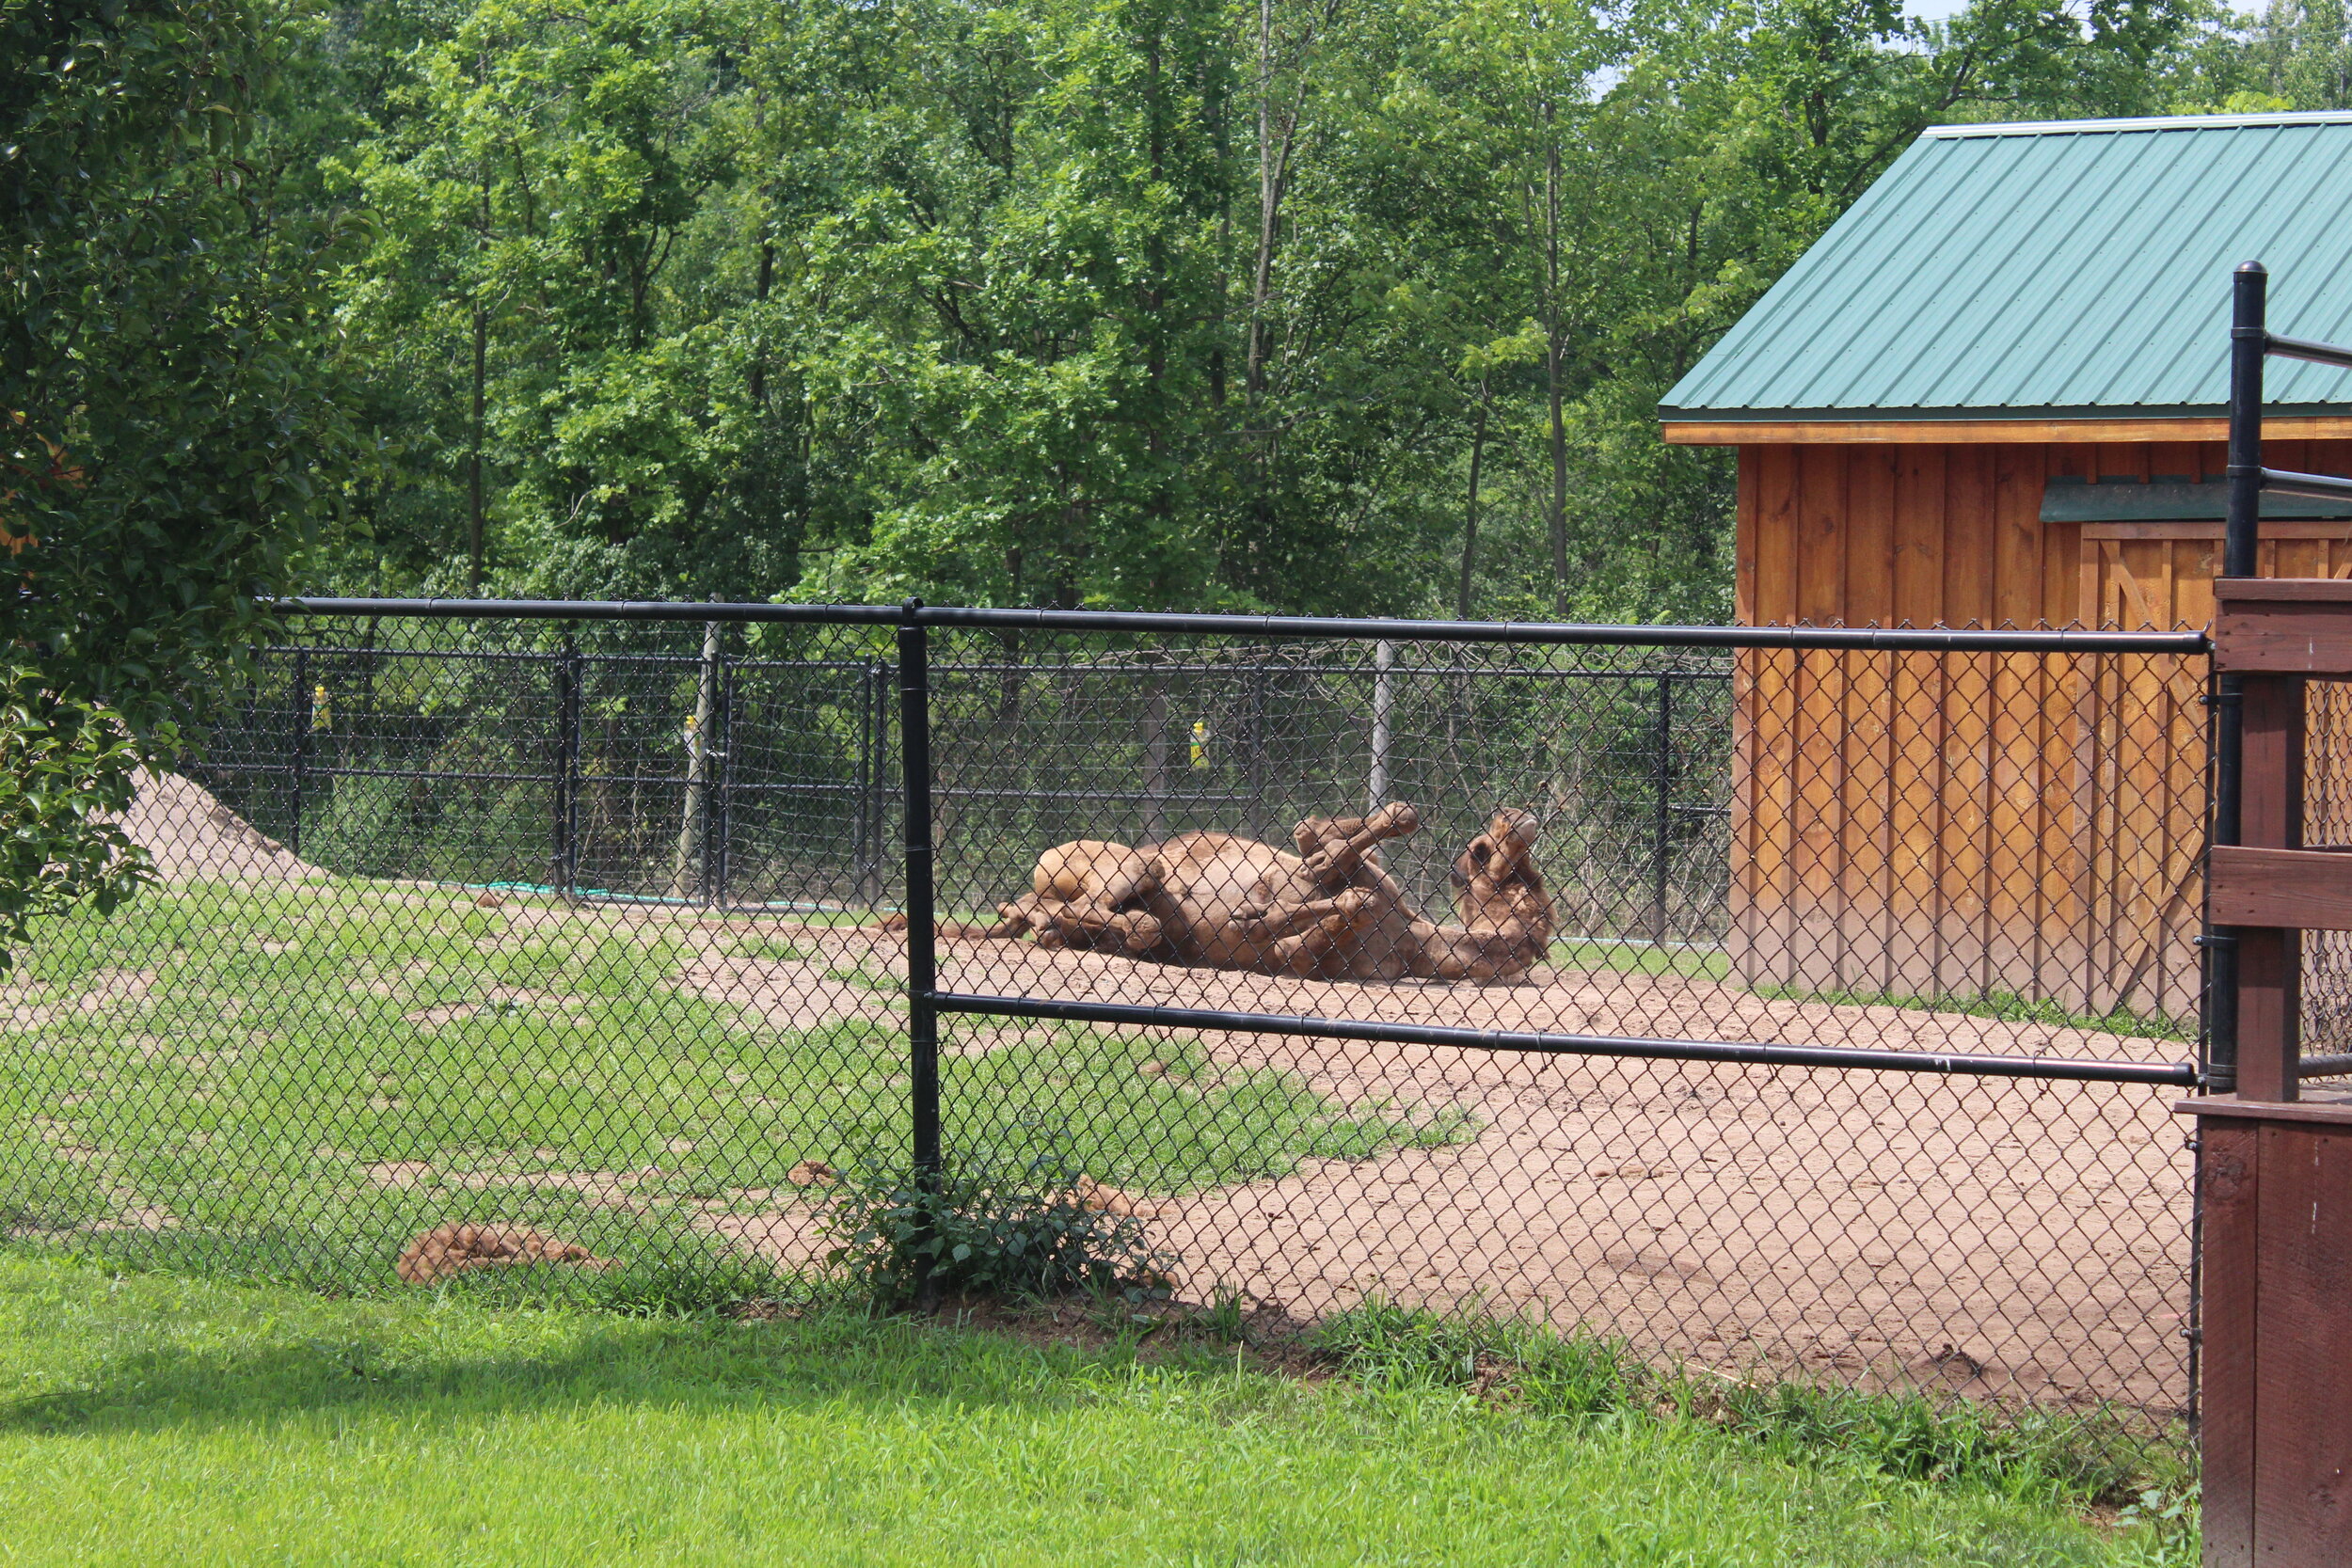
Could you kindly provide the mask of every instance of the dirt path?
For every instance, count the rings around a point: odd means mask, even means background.
[[[1313,1161],[1292,1177],[1162,1201],[1152,1236],[1181,1256],[1184,1293],[1201,1298],[1222,1285],[1307,1316],[1376,1293],[1441,1305],[1472,1299],[1626,1338],[1638,1349],[1726,1369],[1761,1361],[1872,1383],[1924,1382],[1983,1395],[2175,1409],[2185,1398],[2187,1161],[2169,1090],[1923,1075],[1518,1054],[1231,1033],[1200,1036],[1217,1061],[1288,1069],[1342,1102],[1467,1111],[1478,1129],[1470,1141],[1357,1162]],[[1504,1028],[2172,1061],[2179,1044],[1941,1013],[1763,1000],[1724,984],[1608,972],[1546,972],[1516,986],[1357,986],[1184,969],[1013,944],[954,942],[941,948],[945,989]],[[871,1008],[830,974],[904,974],[900,944],[865,932],[808,931],[809,962],[779,965],[707,958],[691,976],[695,988],[793,1025]],[[731,1237],[773,1256],[804,1257],[808,1226],[798,1208],[727,1225]],[[957,1093],[1017,1097],[980,1049],[944,1067],[950,1118]]]

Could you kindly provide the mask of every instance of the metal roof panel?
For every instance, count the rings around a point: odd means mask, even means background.
[[[2230,268],[2251,257],[2272,268],[2272,325],[2284,334],[2343,341],[2352,332],[2352,114],[2328,113],[1933,128],[1918,138],[1661,401],[1665,419],[1976,417],[2219,412],[2225,404]],[[2352,373],[2305,362],[2273,360],[2265,388],[2273,407],[2321,412],[2352,408]]]

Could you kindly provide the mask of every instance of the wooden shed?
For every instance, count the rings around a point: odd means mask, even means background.
[[[2342,341],[2352,327],[2352,114],[2325,113],[1945,127],[1924,135],[1661,402],[1667,441],[1738,449],[1737,608],[1743,624],[1862,626],[2194,628],[2208,623],[2221,537],[2230,269],[2251,257],[2272,269],[2272,322],[2282,333]],[[1913,997],[2007,993],[2086,1011],[2185,1016],[2193,1008],[2205,788],[2202,662],[2160,656],[1752,655],[1740,673],[1733,874],[1735,965],[1751,984]],[[2274,467],[2352,475],[2352,377],[2281,361],[2270,379],[2265,459]],[[2352,513],[2318,502],[2266,499],[2261,570],[2271,576],[2352,576]],[[2342,783],[2314,762],[2312,811],[2352,816]]]

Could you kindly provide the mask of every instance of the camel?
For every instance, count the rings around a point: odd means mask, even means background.
[[[1454,863],[1454,886],[1460,926],[1440,926],[1423,917],[1379,862],[1378,845],[1419,830],[1419,813],[1409,804],[1392,803],[1363,818],[1307,818],[1292,832],[1295,853],[1229,832],[1188,832],[1143,848],[1088,839],[1057,846],[1040,856],[1028,893],[1000,906],[995,926],[942,925],[941,937],[992,940],[1031,938],[1042,946],[1091,948],[1143,958],[1327,979],[1396,980],[1406,978],[1485,981],[1517,978],[1542,958],[1550,942],[1554,911],[1532,855],[1538,826],[1530,812],[1501,809]]]

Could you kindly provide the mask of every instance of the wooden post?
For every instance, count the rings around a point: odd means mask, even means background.
[[[2352,1562],[2352,1094],[2301,1095],[2298,985],[2302,928],[2352,929],[2352,855],[2302,847],[2304,687],[2308,679],[2352,679],[2352,581],[2218,580],[2215,667],[2244,685],[2241,845],[2214,847],[2207,883],[2214,923],[2238,928],[2239,1051],[2235,1093],[2198,1096],[2178,1108],[2200,1118],[2203,1553],[2206,1568],[2320,1568]]]
[[[2298,1093],[2300,928],[2281,926],[2244,927],[2237,931],[2238,1032],[2237,1093],[2245,1100],[2291,1102]],[[2240,845],[2247,847],[2301,849],[2304,678],[2289,675],[2243,676],[2243,772]]]

